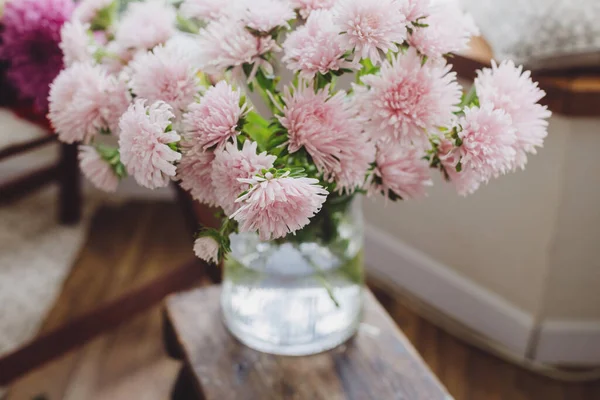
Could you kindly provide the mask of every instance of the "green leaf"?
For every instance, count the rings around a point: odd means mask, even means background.
[[[167,144],[170,149],[177,152],[180,152],[180,149],[179,142],[172,142]]]
[[[197,34],[201,28],[207,25],[201,21],[197,20],[189,19],[178,13],[176,19],[176,23],[177,27],[180,31],[188,33]]]
[[[466,107],[471,107],[476,106],[478,107],[480,105],[478,95],[477,96],[475,85],[472,85],[468,93],[463,94],[460,106],[461,109],[464,109]]]
[[[322,89],[332,82],[333,78],[333,74],[330,72],[326,74],[317,73],[315,76],[315,90],[319,90]]]
[[[259,114],[254,111],[250,111],[246,116],[242,128],[243,132],[247,134],[253,141],[257,142],[258,146],[261,151],[265,151],[269,148],[268,141],[271,136],[271,130],[269,127],[269,122],[265,119]]]
[[[364,59],[359,62],[362,66],[362,67],[358,72],[357,74],[356,83],[361,83],[360,78],[366,75],[370,75],[379,73],[380,67],[378,66],[373,65],[373,64],[370,59]]]
[[[93,31],[107,30],[113,23],[117,16],[117,12],[119,7],[118,0],[115,0],[107,6],[97,11],[96,15],[89,25]]]
[[[395,202],[399,200],[403,200],[403,198],[401,196],[390,190],[388,192],[388,197],[390,200]]]
[[[124,165],[119,161],[119,163],[114,166],[113,169],[116,175],[121,179],[127,177],[127,173]]]

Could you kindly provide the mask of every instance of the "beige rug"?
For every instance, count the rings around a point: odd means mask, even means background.
[[[0,356],[7,354],[30,340],[36,333],[42,324],[47,313],[53,305],[86,237],[87,232],[95,201],[86,201],[86,208],[81,222],[76,226],[67,227],[57,224],[57,188],[49,188],[10,205],[0,208]]]

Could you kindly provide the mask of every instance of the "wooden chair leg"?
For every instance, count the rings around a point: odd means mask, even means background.
[[[173,185],[176,191],[177,201],[182,212],[185,221],[185,225],[191,237],[197,232],[198,228],[198,224],[196,215],[194,210],[193,199],[179,184],[174,182]]]
[[[181,369],[175,382],[171,392],[171,400],[204,400],[204,396],[195,386],[192,373],[190,370],[188,365],[184,365]]]
[[[177,184],[174,184],[177,195],[177,200],[182,211],[185,220],[186,226],[192,238],[199,228],[199,224],[204,223],[203,219],[208,217],[205,215],[198,215],[194,207],[194,201],[188,193]],[[212,283],[221,283],[222,279],[222,270],[221,266],[210,264],[212,265],[207,265],[206,270],[208,276]],[[211,226],[212,221],[209,221],[206,225]],[[210,215],[209,211],[206,215]]]
[[[60,167],[59,186],[60,184],[59,203],[59,219],[62,224],[74,224],[78,223],[81,217],[82,202],[81,185],[78,162],[78,154],[77,145],[73,144],[61,144]]]

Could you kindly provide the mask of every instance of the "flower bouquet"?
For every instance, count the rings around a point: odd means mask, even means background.
[[[167,186],[174,179],[199,202],[219,207],[220,229],[200,229],[193,249],[199,257],[214,264],[226,260],[222,302],[226,325],[242,342],[261,350],[284,354],[308,354],[331,348],[353,335],[360,319],[363,276],[362,253],[362,218],[357,197],[381,195],[393,201],[424,197],[432,171],[438,171],[465,196],[495,177],[525,166],[528,156],[544,143],[550,111],[537,103],[545,95],[521,68],[508,61],[480,72],[471,91],[464,95],[445,57],[465,47],[476,30],[470,18],[450,6],[431,6],[427,0],[232,0],[187,0],[175,5],[158,0],[130,3],[122,14],[114,0],[83,0],[61,32],[65,68],[51,86],[49,116],[61,140],[81,143],[81,171],[99,188],[114,192],[123,176],[130,175],[141,185],[151,189]]]

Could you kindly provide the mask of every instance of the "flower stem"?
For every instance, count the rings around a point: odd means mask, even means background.
[[[327,292],[329,297],[333,302],[335,304],[336,308],[340,308],[340,304],[334,295],[333,288],[327,279],[322,269],[311,259],[306,254],[302,253],[300,249],[297,246],[296,249],[300,252],[302,256],[308,263],[308,264],[312,266],[316,273],[316,277],[321,283]]]

